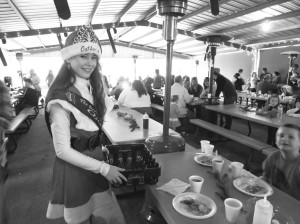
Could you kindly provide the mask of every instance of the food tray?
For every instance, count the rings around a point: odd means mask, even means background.
[[[109,151],[109,154],[106,153],[106,158],[105,162],[109,164],[125,169],[122,173],[127,179],[128,181],[121,184],[113,184],[114,187],[128,186],[135,185],[154,184],[158,182],[158,178],[161,174],[161,169],[159,165],[153,157],[151,153],[144,144],[124,144],[122,145],[108,145],[106,146]]]

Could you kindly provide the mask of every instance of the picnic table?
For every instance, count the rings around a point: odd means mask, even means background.
[[[149,129],[143,129],[143,114],[140,113],[130,108],[125,107],[121,105],[119,109],[115,109],[110,112],[105,116],[103,126],[103,130],[106,135],[112,144],[117,144],[140,143],[144,143],[146,139],[150,136],[158,135],[163,133],[163,125],[160,123],[150,118],[149,119]],[[120,116],[118,116],[118,112],[125,113],[129,114],[133,116],[140,128],[136,128],[133,132],[129,127],[130,125],[129,121]],[[180,134],[170,129],[169,133],[173,135],[178,135]]]
[[[268,126],[277,128],[283,124],[288,123],[296,124],[300,125],[300,119],[283,114],[282,119],[276,118],[278,117],[272,118],[256,114],[255,111],[247,111],[243,110],[241,106],[237,104],[231,104],[229,105],[217,105],[205,106],[206,109],[209,110],[217,112],[222,114],[231,115],[231,116],[240,118],[247,121],[251,121],[254,122]]]
[[[154,155],[156,161],[160,164],[162,173],[158,181],[155,185],[146,185],[145,189],[146,191],[146,203],[148,203],[161,213],[166,222],[170,224],[195,224],[193,223],[214,224],[227,223],[225,215],[224,201],[214,192],[220,192],[220,190],[217,186],[217,179],[208,172],[212,170],[212,167],[202,166],[194,161],[195,152],[180,152]],[[193,219],[183,216],[174,209],[172,203],[174,196],[166,192],[155,189],[170,181],[171,179],[176,178],[186,183],[189,183],[188,177],[192,175],[198,175],[204,178],[204,182],[200,193],[206,195],[214,201],[217,207],[217,211],[212,217],[205,219]],[[300,215],[299,211],[300,201],[297,200],[278,189],[272,186],[274,193],[267,198],[272,203],[274,207],[279,208],[279,213],[286,214],[290,216],[296,224],[300,219]],[[228,188],[229,196],[238,199],[245,205],[253,197],[245,194],[239,191],[230,183]],[[252,224],[253,213],[249,211],[246,213],[241,213],[237,223],[242,224]],[[222,173],[227,172],[229,161],[223,158],[225,161]],[[186,192],[190,191],[188,187]]]

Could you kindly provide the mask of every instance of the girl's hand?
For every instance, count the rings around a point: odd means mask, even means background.
[[[127,182],[127,180],[125,176],[121,173],[121,171],[125,171],[126,170],[115,166],[112,166],[111,164],[109,171],[105,177],[110,183],[118,183],[122,184],[122,180],[125,180],[123,181]]]

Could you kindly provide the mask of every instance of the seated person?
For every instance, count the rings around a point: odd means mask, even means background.
[[[279,96],[275,94],[270,97],[265,105],[262,109],[258,109],[256,112],[257,114],[271,117],[272,118],[276,117],[278,112],[278,107],[280,104]],[[268,134],[267,143],[271,145],[275,146],[275,136],[277,129],[273,127],[268,126]]]
[[[26,107],[33,106],[38,106],[38,102],[39,98],[38,92],[33,85],[31,79],[27,78],[24,79],[25,84],[25,88],[22,90],[24,95],[21,100],[16,109],[16,114],[17,114],[23,109]]]
[[[140,80],[135,80],[132,84],[132,86],[127,89],[123,90],[118,99],[119,104],[136,110],[143,114],[146,113],[150,115],[152,114],[151,104],[150,97],[146,90],[146,89],[143,84]]]
[[[193,77],[191,80],[191,84],[189,88],[188,89],[189,94],[194,96],[195,97],[200,97],[201,94],[203,90],[203,87],[199,84],[198,83],[197,77]]]
[[[263,174],[262,178],[267,182],[272,185],[285,192],[300,201],[300,157],[299,153],[300,149],[300,128],[295,124],[285,124],[280,126],[276,134],[276,144],[279,150],[270,154],[267,158],[263,163]]]
[[[117,101],[122,91],[129,86],[129,84],[128,80],[126,80],[122,75],[117,82],[116,86],[112,88],[112,89],[109,93],[108,95],[110,96],[114,96]]]
[[[294,108],[291,109],[286,112],[286,113],[288,116],[299,117],[300,119],[300,97],[297,97],[294,104]]]
[[[145,87],[150,97],[151,103],[157,104],[159,105],[163,105],[163,99],[162,101],[161,97],[157,96],[154,94],[155,92],[152,87],[152,85],[154,81],[154,79],[150,77],[147,77],[145,81]]]
[[[193,97],[189,95],[188,91],[187,90],[183,85],[183,80],[181,76],[180,75],[175,77],[175,82],[171,87],[171,95],[178,95],[179,98],[177,103],[179,108],[180,113],[179,117],[186,117],[188,112],[188,108],[187,108],[186,104],[191,102],[193,99]]]

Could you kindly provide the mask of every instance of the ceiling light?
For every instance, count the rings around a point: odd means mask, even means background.
[[[262,31],[266,32],[270,30],[271,29],[271,25],[269,21],[267,21],[261,24],[262,28]]]

